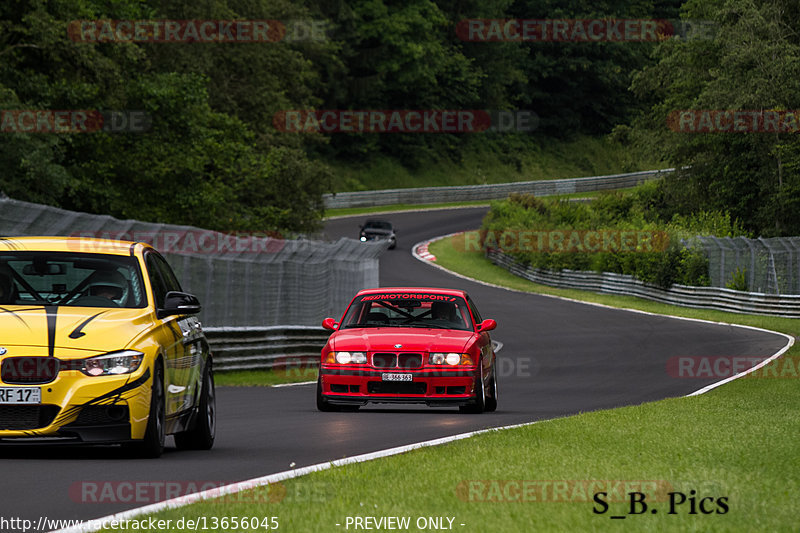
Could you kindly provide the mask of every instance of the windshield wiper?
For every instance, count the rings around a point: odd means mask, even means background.
[[[455,329],[446,326],[417,321],[405,323],[400,325],[403,327],[421,327],[439,329]]]

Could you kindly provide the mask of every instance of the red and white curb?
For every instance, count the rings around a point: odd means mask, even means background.
[[[436,258],[433,254],[429,252],[428,248],[431,241],[426,241],[418,244],[413,247],[413,255],[419,259],[427,261],[435,262]]]
[[[440,240],[464,233],[463,231],[436,237],[435,238],[420,242],[412,246],[412,254],[417,260],[432,262],[430,263],[436,262],[436,257],[429,252],[429,245]],[[443,270],[450,272],[444,269]]]

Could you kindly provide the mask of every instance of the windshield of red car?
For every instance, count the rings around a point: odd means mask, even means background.
[[[366,295],[357,298],[349,307],[339,329],[373,327],[396,327],[473,330],[473,323],[465,300],[457,296],[417,293],[390,293]]]
[[[58,252],[20,252],[0,252],[0,305],[54,305],[82,307],[141,308],[146,306],[142,280],[137,260],[132,257],[101,254]]]

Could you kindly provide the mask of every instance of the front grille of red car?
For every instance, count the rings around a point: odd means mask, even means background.
[[[423,363],[423,354],[417,353],[375,353],[372,357],[372,363],[375,368],[402,368],[406,369],[421,368]]]
[[[397,363],[397,358],[396,354],[392,353],[375,353],[372,357],[373,362],[373,366],[379,368],[389,368],[396,367]]]
[[[398,359],[398,366],[401,368],[420,368],[422,365],[422,361],[423,359],[422,354],[399,354]]]
[[[423,382],[397,382],[389,381],[385,382],[381,381],[369,381],[367,388],[369,394],[426,394],[427,390],[427,385]]]
[[[0,430],[31,430],[46,427],[52,422],[59,411],[59,407],[55,405],[0,405]]]
[[[60,365],[58,359],[51,357],[8,357],[3,360],[0,369],[0,379],[7,384],[42,384],[50,382],[54,380],[58,374]]]

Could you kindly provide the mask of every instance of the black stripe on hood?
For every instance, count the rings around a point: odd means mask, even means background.
[[[77,339],[82,337],[86,334],[81,330],[93,320],[105,312],[106,311],[101,312],[96,314],[90,317],[85,320],[74,329],[69,335],[69,339]]]
[[[54,305],[45,305],[44,308],[46,312],[47,316],[48,354],[49,357],[54,357],[55,351],[56,322],[58,306]]]
[[[29,330],[31,329],[27,322],[15,312],[11,310],[4,307],[0,306],[0,312],[4,313],[8,313],[10,314],[25,326]],[[43,309],[41,308],[34,308],[37,310]]]

